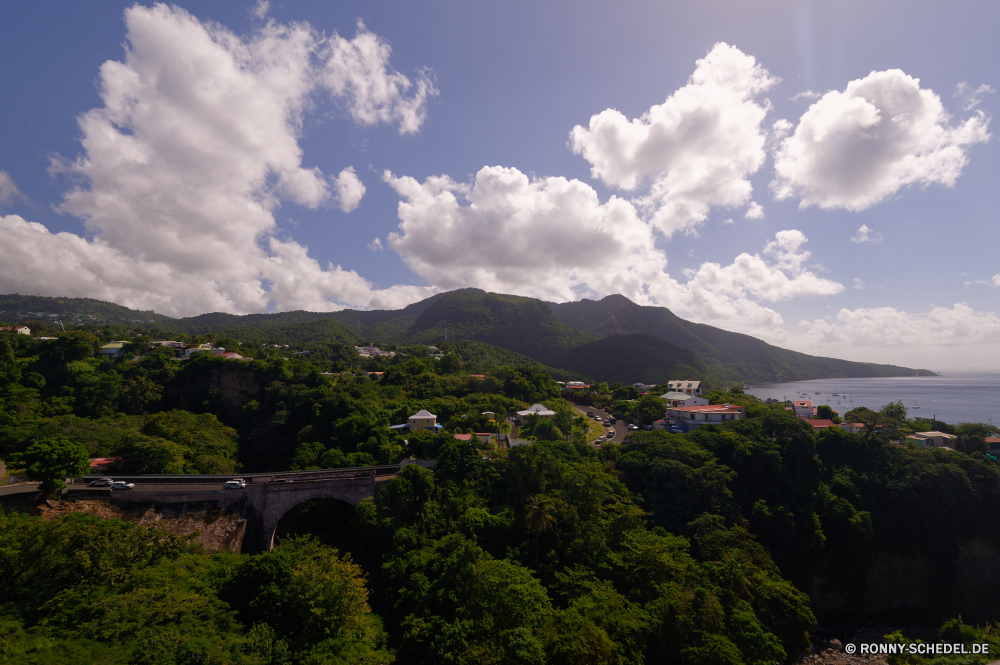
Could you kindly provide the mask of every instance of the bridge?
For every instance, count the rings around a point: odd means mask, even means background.
[[[319,498],[332,498],[357,506],[366,498],[374,498],[382,486],[394,479],[404,465],[409,463],[433,466],[433,460],[405,461],[398,465],[272,473],[248,474],[241,476],[247,483],[244,489],[224,489],[223,484],[235,476],[207,475],[166,475],[158,476],[136,475],[112,475],[113,479],[135,483],[132,490],[114,490],[88,487],[89,482],[108,475],[89,475],[74,481],[62,492],[65,498],[102,498],[125,510],[139,510],[152,509],[161,514],[177,516],[187,512],[206,511],[238,515],[247,521],[242,540],[242,551],[248,553],[268,552],[273,545],[275,531],[282,516],[301,502]],[[9,486],[2,494],[35,491],[35,483],[22,483],[20,488]]]

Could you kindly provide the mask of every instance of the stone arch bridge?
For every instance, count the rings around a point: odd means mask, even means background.
[[[237,515],[244,520],[242,537],[232,538],[217,546],[253,554],[271,550],[278,521],[290,510],[303,501],[319,498],[334,498],[356,506],[366,498],[376,496],[381,487],[392,480],[406,463],[418,463],[424,466],[433,466],[433,461],[411,462],[406,460],[400,465],[316,471],[245,475],[246,487],[242,489],[223,489],[223,484],[234,476],[115,476],[115,480],[125,480],[136,484],[133,490],[110,490],[110,502],[125,510],[152,510],[166,518],[182,517],[186,513],[202,513]],[[88,482],[99,476],[87,476],[84,481]]]

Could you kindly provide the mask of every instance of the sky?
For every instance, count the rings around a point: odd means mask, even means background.
[[[315,2],[59,3],[6,3],[0,15],[0,293],[97,298],[175,316],[288,310],[395,309],[442,291],[470,287],[560,302],[620,293],[640,304],[665,306],[682,316],[811,354],[932,369],[1000,370],[1000,263],[997,259],[1000,156],[993,118],[997,108],[998,8],[982,2],[646,2],[410,0]]]

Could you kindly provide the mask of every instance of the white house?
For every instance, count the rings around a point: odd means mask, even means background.
[[[792,409],[796,417],[810,419],[816,414],[816,409],[813,405],[813,402],[809,400],[797,400],[792,402]]]
[[[916,432],[906,438],[919,446],[928,448],[935,447],[954,448],[954,440],[957,436],[937,431],[930,431],[926,432]]]
[[[525,410],[516,412],[516,421],[518,424],[522,424],[528,416],[534,415],[540,417],[545,417],[550,418],[555,415],[555,411],[549,409],[541,404],[536,404]]]
[[[668,407],[693,406],[702,406],[710,404],[708,399],[690,394],[675,391],[662,394],[660,398],[666,401]]]
[[[687,428],[698,427],[702,425],[743,419],[746,411],[740,406],[726,404],[721,405],[671,407],[666,409],[666,417],[682,424]]]
[[[14,329],[16,333],[22,335],[30,335],[31,331],[30,328],[26,327],[18,327]]]
[[[668,392],[682,392],[689,395],[700,396],[701,394],[701,381],[675,380],[667,383]]]
[[[436,430],[436,415],[422,409],[408,418],[411,433],[421,430]]]

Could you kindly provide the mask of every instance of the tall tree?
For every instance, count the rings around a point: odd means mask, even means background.
[[[527,527],[536,532],[536,567],[539,559],[539,553],[540,533],[554,528],[557,523],[557,507],[552,498],[542,494],[537,494],[528,498],[525,508],[525,519]]]
[[[7,460],[8,466],[15,468],[23,468],[29,480],[38,481],[42,500],[47,499],[54,491],[65,487],[64,478],[83,475],[89,468],[89,457],[87,449],[80,443],[54,438],[44,438],[29,446],[23,453],[14,453]]]

